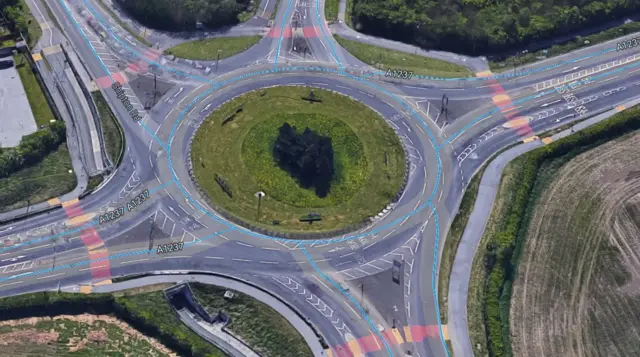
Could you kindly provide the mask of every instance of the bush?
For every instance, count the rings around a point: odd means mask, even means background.
[[[117,3],[139,21],[146,26],[162,30],[171,31],[179,31],[184,30],[188,31],[196,29],[196,22],[200,22],[212,29],[235,24],[238,23],[237,16],[247,7],[249,2],[245,0],[238,2],[231,0],[116,0]]]
[[[0,149],[0,178],[7,177],[25,166],[30,166],[38,163],[49,153],[56,150],[60,144],[66,141],[66,128],[63,122],[56,121],[47,126],[45,129],[39,130],[34,133],[24,136],[18,146],[14,148]]]

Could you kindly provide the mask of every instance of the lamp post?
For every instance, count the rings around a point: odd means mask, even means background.
[[[255,195],[258,199],[257,211],[257,215],[256,220],[259,220],[260,212],[260,206],[262,197],[266,196],[265,195],[265,193],[261,191],[260,191],[255,194]]]
[[[216,68],[216,73],[218,72],[218,68],[220,57],[220,53],[221,55],[222,50],[218,49],[217,51]]]

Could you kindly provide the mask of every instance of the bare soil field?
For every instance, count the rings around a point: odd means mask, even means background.
[[[513,357],[619,357],[640,356],[640,133],[637,132],[599,146],[575,157],[556,171],[553,180],[547,182],[534,207],[516,277],[511,300],[510,320]]]
[[[169,356],[173,357],[178,356],[156,340],[146,336],[114,317],[105,315],[82,314],[73,316],[69,315],[63,315],[52,318],[43,317],[4,321],[0,322],[0,355],[21,357],[34,356],[40,357],[73,355],[78,356],[120,356],[124,357],[149,356]]]

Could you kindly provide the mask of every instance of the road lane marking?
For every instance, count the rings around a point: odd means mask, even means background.
[[[260,261],[260,263],[267,264],[278,264],[278,262],[274,261]]]
[[[60,273],[58,274],[50,275],[42,277],[37,278],[37,280],[46,279],[58,276],[64,275],[67,273]]]
[[[206,256],[203,258],[212,259],[216,259],[220,260],[225,258],[224,257],[210,256]]]
[[[133,263],[137,262],[146,261],[150,259],[148,258],[144,258],[140,259],[128,261],[121,262],[121,265]]]
[[[253,247],[255,246],[245,243],[236,241],[235,243],[239,244],[240,245],[249,247]]]
[[[251,262],[251,260],[243,259],[236,258],[232,258],[233,261],[249,262]]]
[[[359,318],[357,319],[361,319],[361,316],[348,304],[346,300],[343,300],[343,302],[350,310],[351,311],[352,311],[354,315],[357,315],[355,316]],[[354,339],[353,341],[355,341]]]
[[[18,282],[14,282],[0,285],[0,288],[7,286],[13,285],[21,283],[23,283],[23,281],[16,281]]]
[[[77,270],[79,271],[83,271],[102,268],[109,266],[107,265],[98,265],[100,266],[91,267]]]
[[[41,248],[47,247],[53,245],[51,244],[45,244],[47,245],[38,246],[25,249],[22,250],[25,251]]]

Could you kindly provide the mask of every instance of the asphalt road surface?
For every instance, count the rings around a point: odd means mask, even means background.
[[[271,291],[308,317],[330,347],[324,355],[405,356],[447,356],[444,341],[452,337],[454,347],[469,339],[464,329],[451,331],[440,323],[436,294],[438,258],[448,229],[470,177],[497,151],[547,130],[578,120],[638,97],[637,52],[605,51],[616,46],[610,42],[499,75],[453,80],[418,78],[406,82],[383,77],[344,51],[331,37],[331,30],[326,24],[322,2],[280,0],[273,27],[263,29],[264,38],[249,50],[219,62],[193,63],[167,60],[158,50],[150,49],[126,33],[92,0],[45,0],[62,28],[58,35],[45,31],[50,46],[61,44],[76,52],[124,127],[127,148],[121,165],[98,190],[80,200],[63,202],[64,207],[0,227],[0,236],[5,244],[0,250],[0,292],[2,296],[60,288],[77,292],[80,285],[110,284],[113,277],[149,272],[192,271],[211,272],[240,278]],[[364,103],[380,113],[402,139],[409,159],[409,180],[402,198],[363,230],[338,237],[301,241],[265,236],[228,222],[205,204],[189,175],[189,143],[200,123],[219,105],[248,91],[276,85],[307,86],[333,90]],[[100,224],[96,217],[109,210],[123,206],[147,189],[150,197],[117,221]],[[138,108],[142,120],[135,123],[110,86],[115,81],[121,82],[130,102]],[[170,254],[155,254],[158,244],[184,241],[184,250]],[[456,56],[455,60],[479,72],[487,70],[482,61]],[[88,15],[104,26],[102,35],[87,19]],[[162,93],[154,93],[153,80],[162,83]],[[450,320],[467,319],[463,314],[455,314]],[[445,58],[457,55],[438,53]],[[261,26],[258,19],[250,26]],[[452,284],[467,284],[463,279]]]

